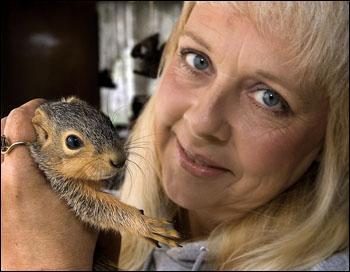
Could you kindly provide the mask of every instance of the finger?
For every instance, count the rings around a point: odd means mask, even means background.
[[[26,103],[19,107],[25,109],[28,113],[29,115],[34,116],[34,113],[37,108],[42,104],[48,101],[45,101],[47,100],[41,98],[37,98],[37,99],[30,100],[30,101]]]
[[[6,121],[7,117],[5,117],[1,119],[1,135],[5,134],[4,133],[4,129],[6,124]],[[1,154],[1,163],[3,163],[4,159],[4,155]]]
[[[36,135],[31,121],[38,106],[39,106],[46,101],[43,99],[34,99],[11,111],[6,118],[6,125],[3,132],[10,144],[20,141],[27,142],[31,142],[35,140]],[[22,163],[30,157],[27,146],[19,145],[14,148],[14,150],[4,155],[2,159],[5,163],[11,163],[13,167],[19,167],[21,163]]]
[[[41,104],[46,101],[43,99],[34,99],[11,111],[7,117],[6,124],[4,128],[4,133],[9,142],[12,143],[19,141],[25,141],[30,142],[35,139],[35,132],[33,127],[31,121],[34,115],[35,111]]]
[[[6,124],[6,121],[7,117],[5,117],[1,119],[1,135],[5,134],[4,133],[4,129]]]

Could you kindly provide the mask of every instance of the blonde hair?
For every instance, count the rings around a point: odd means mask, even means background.
[[[348,2],[243,2],[231,3],[232,12],[250,19],[262,35],[271,35],[289,42],[288,52],[294,57],[290,60],[303,72],[303,83],[314,91],[323,94],[329,102],[328,122],[321,155],[318,162],[313,163],[309,170],[291,187],[268,203],[250,212],[239,224],[230,222],[223,223],[213,230],[208,239],[209,252],[216,252],[208,258],[215,270],[275,270],[306,269],[348,246],[348,187],[349,167],[348,140],[349,130],[348,123],[349,109],[348,98],[349,81],[348,68],[349,64],[348,25]],[[138,155],[130,155],[130,159],[139,165],[140,169],[135,166],[130,169],[131,174],[126,177],[121,194],[121,200],[144,210],[146,214],[163,218],[172,219],[178,210],[177,206],[168,199],[162,187],[160,171],[161,167],[156,155],[154,133],[154,104],[157,97],[157,91],[149,102],[139,119],[129,141],[136,147],[147,146],[137,151]],[[119,267],[123,269],[140,269],[153,247],[138,237],[123,235]],[[162,61],[161,66],[164,70],[177,49],[178,38],[195,4],[186,2],[181,15],[168,41]]]

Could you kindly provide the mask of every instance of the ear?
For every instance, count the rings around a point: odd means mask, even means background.
[[[50,128],[49,119],[46,113],[39,107],[35,112],[35,114],[33,118],[32,119],[32,123],[36,132],[37,136],[37,141],[43,146],[47,144],[51,139],[52,135],[51,134],[52,128]]]
[[[61,102],[74,103],[79,103],[81,100],[77,97],[73,96],[69,96],[71,97],[63,98],[62,97]]]

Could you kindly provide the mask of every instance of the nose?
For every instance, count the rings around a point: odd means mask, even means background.
[[[123,157],[122,159],[114,160],[110,159],[110,164],[114,167],[120,169],[124,167],[125,163],[126,160]]]
[[[208,93],[202,96],[197,98],[195,102],[191,106],[184,114],[184,119],[187,127],[192,135],[196,138],[200,139],[204,139],[215,142],[224,142],[228,141],[231,135],[231,126],[227,120],[225,113],[225,97],[217,95],[217,96],[210,95],[209,91]]]

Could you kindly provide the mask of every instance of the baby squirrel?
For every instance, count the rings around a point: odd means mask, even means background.
[[[36,132],[37,138],[30,146],[31,155],[50,182],[53,189],[60,197],[64,199],[82,221],[99,230],[106,230],[123,231],[144,237],[159,247],[158,241],[171,246],[181,246],[178,242],[180,237],[168,221],[144,216],[143,211],[123,203],[111,195],[101,191],[102,181],[113,177],[124,167],[127,155],[119,141],[115,130],[109,118],[102,113],[85,102],[75,97],[71,97],[57,102],[48,102],[41,105],[35,112],[32,122]]]

